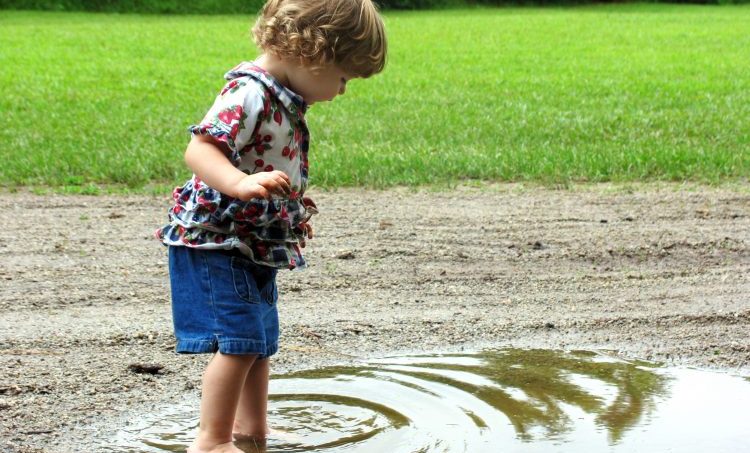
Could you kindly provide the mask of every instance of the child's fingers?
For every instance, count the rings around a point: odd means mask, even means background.
[[[289,185],[290,183],[290,179],[286,173],[282,171],[278,170],[274,170],[272,173],[282,177]]]
[[[258,187],[258,192],[259,198],[270,199],[272,198],[272,193],[266,188],[261,185],[261,186]]]
[[[283,191],[282,195],[288,195],[291,191],[291,184],[288,178],[283,172],[278,172],[281,174],[276,176],[276,180],[280,185],[283,189]]]
[[[271,192],[275,193],[279,195],[284,196],[288,194],[290,190],[290,188],[287,182],[280,178],[271,176],[272,177],[262,179],[258,184]]]
[[[306,222],[299,224],[299,228],[303,234],[303,238],[305,236],[309,239],[313,239],[313,229],[312,227],[309,223]]]
[[[240,192],[238,198],[244,201],[248,201],[254,198],[270,199],[272,194],[268,189],[259,184],[244,188],[245,189]]]

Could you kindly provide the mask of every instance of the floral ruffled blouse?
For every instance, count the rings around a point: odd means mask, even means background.
[[[174,188],[173,194],[174,204],[169,211],[169,224],[156,231],[156,235],[165,245],[193,247],[203,249],[238,249],[256,263],[277,268],[302,268],[306,265],[299,246],[304,244],[306,232],[300,225],[308,220],[317,210],[312,200],[303,196],[308,184],[308,159],[309,135],[304,116],[307,106],[300,96],[283,86],[267,72],[251,63],[244,62],[225,74],[228,81],[201,123],[188,128],[194,134],[209,135],[226,144],[231,151],[230,159],[234,166],[248,174],[264,171],[281,170],[289,176],[292,192],[288,198],[256,199],[244,201],[228,196],[208,186],[195,175],[181,187]]]

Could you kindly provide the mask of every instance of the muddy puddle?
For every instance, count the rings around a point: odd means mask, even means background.
[[[583,452],[620,451],[740,452],[750,450],[750,380],[728,374],[680,368],[665,368],[652,363],[620,360],[602,352],[505,349],[466,353],[398,356],[372,360],[356,366],[327,368],[273,376],[270,387],[269,425],[280,432],[269,439],[267,445],[237,444],[247,452],[468,452],[534,452],[569,451]],[[193,438],[198,422],[197,401],[187,401],[152,414],[141,414],[121,429],[107,450],[119,452],[182,452]]]

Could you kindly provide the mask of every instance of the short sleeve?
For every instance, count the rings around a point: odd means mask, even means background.
[[[263,111],[264,101],[264,90],[252,79],[248,77],[242,77],[228,82],[217,97],[214,103],[200,124],[189,127],[190,133],[202,135],[209,135],[222,142],[226,143],[231,151],[230,159],[235,166],[239,165],[240,159],[240,152],[253,138],[259,114]]]

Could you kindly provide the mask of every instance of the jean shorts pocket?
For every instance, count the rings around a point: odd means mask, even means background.
[[[271,305],[277,302],[278,296],[278,291],[275,279],[276,270],[271,271],[273,276],[268,279],[268,281],[261,290],[260,293],[261,299]]]
[[[248,271],[246,263],[242,260],[232,256],[231,263],[231,267],[234,286],[236,292],[239,298],[250,303],[260,303],[259,293],[253,275]]]
[[[231,266],[235,290],[239,298],[248,302],[257,304],[261,302],[265,302],[269,304],[274,304],[278,296],[278,292],[275,280],[276,273],[276,269],[264,269],[248,260],[237,257],[232,257],[231,262]]]

